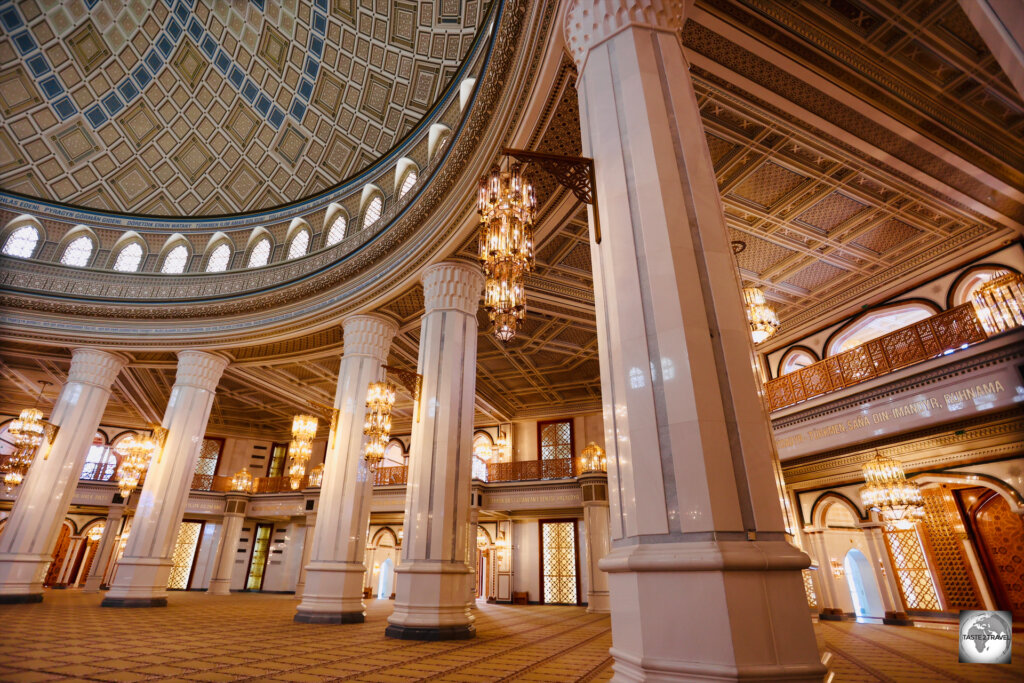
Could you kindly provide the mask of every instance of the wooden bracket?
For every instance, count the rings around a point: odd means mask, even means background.
[[[535,164],[542,170],[550,174],[558,183],[572,192],[578,200],[593,207],[594,231],[596,243],[601,244],[601,233],[595,182],[594,162],[592,158],[559,155],[509,148],[504,148],[501,153],[522,162]]]
[[[416,421],[419,422],[420,418],[420,399],[422,388],[422,375],[418,373],[386,364],[382,364],[382,368],[396,377],[402,385],[412,395],[416,408]]]

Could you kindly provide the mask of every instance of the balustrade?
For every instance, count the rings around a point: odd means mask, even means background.
[[[488,482],[517,481],[572,478],[578,474],[578,468],[574,458],[565,458],[561,459],[533,460],[497,463],[487,464]]]
[[[375,470],[373,486],[404,485],[407,483],[408,471],[408,466],[394,466],[392,467],[380,467]]]

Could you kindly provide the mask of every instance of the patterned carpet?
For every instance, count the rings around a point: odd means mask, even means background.
[[[330,680],[397,682],[428,680],[473,682],[508,681],[604,681],[611,678],[609,618],[585,613],[584,608],[535,606],[519,607],[481,604],[476,613],[478,638],[468,641],[429,643],[384,639],[383,630],[392,602],[370,600],[365,624],[343,626],[295,624],[292,620],[296,600],[290,595],[241,594],[221,597],[197,593],[175,593],[165,609],[121,610],[98,608],[100,596],[71,591],[49,591],[42,605],[0,606],[0,681],[88,680],[93,681],[181,680],[228,681],[251,679],[316,682]],[[820,644],[834,652],[832,665],[837,681],[1022,681],[1023,639],[1015,637],[1013,668],[957,664],[955,632],[831,622],[815,625]]]

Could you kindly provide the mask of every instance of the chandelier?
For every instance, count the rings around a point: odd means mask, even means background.
[[[594,442],[590,442],[582,451],[580,457],[580,472],[607,472],[606,457],[604,450]]]
[[[315,438],[319,422],[317,417],[306,414],[294,415],[292,429],[292,440],[289,446],[289,455],[291,459],[288,476],[291,489],[296,490],[300,487],[305,473],[305,467],[312,454],[312,440]]]
[[[917,483],[906,480],[902,465],[894,459],[878,454],[862,467],[866,485],[860,491],[862,501],[866,508],[877,510],[884,521],[899,529],[909,529],[924,516],[923,498]]]
[[[37,407],[45,389],[52,382],[40,381],[40,391],[32,408],[23,409],[17,418],[12,420],[8,428],[8,434],[12,439],[16,450],[0,466],[6,491],[10,493],[22,483],[34,459],[38,449],[45,439],[51,446],[59,428],[45,421],[41,410]]]
[[[391,423],[391,412],[396,399],[397,387],[388,381],[370,383],[366,403],[367,410],[364,425],[363,433],[367,438],[364,448],[364,457],[369,467],[373,469],[382,461],[386,447],[390,439]]]
[[[34,457],[35,450],[27,446],[17,447],[16,451],[5,460],[0,468],[0,472],[3,472],[3,482],[7,493],[11,492],[18,487],[22,483],[30,465],[32,464]]]
[[[771,306],[767,302],[763,291],[755,287],[747,287],[742,290],[746,315],[751,328],[754,344],[760,344],[775,334],[780,326],[779,318]]]
[[[155,453],[162,445],[162,440],[166,438],[166,430],[159,427],[154,427],[154,435],[144,437],[137,434],[130,434],[118,443],[117,450],[124,455],[117,473],[119,492],[123,498],[127,498],[138,485],[149,466]]]
[[[490,548],[491,545],[490,538],[487,534],[483,529],[478,527],[476,542],[478,549],[485,551]]]
[[[986,332],[991,335],[1006,331],[1024,324],[1024,276],[1018,273],[1001,272],[981,286],[973,298],[973,305],[980,321]]]
[[[493,462],[504,462],[507,456],[510,443],[507,433],[499,430],[499,434],[497,438],[494,442],[491,448],[491,458]]]
[[[308,487],[314,488],[318,488],[322,486],[322,482],[324,467],[324,463],[321,463],[311,468],[308,479]]]
[[[533,223],[535,218],[536,200],[533,185],[522,175],[520,164],[512,164],[506,172],[497,165],[493,166],[490,174],[479,181],[478,212],[480,216],[479,253],[485,276],[484,309],[488,312],[496,338],[505,343],[510,342],[525,314],[525,275],[533,269],[534,261]]]
[[[105,531],[105,524],[103,523],[92,525],[87,534],[88,540],[95,543],[100,541]]]
[[[242,493],[252,493],[253,479],[252,475],[248,469],[242,469],[231,477],[230,485],[231,491]]]

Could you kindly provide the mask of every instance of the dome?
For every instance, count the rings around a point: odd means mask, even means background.
[[[75,3],[41,2],[39,10],[12,4],[1,13],[0,21],[10,40],[0,53],[0,189],[17,195],[106,211],[155,216],[208,216],[255,211],[291,203],[334,186],[366,169],[417,128],[456,76],[486,16],[489,3],[476,1],[419,6],[411,1],[360,3],[353,0],[206,2],[199,0],[87,0]]]

